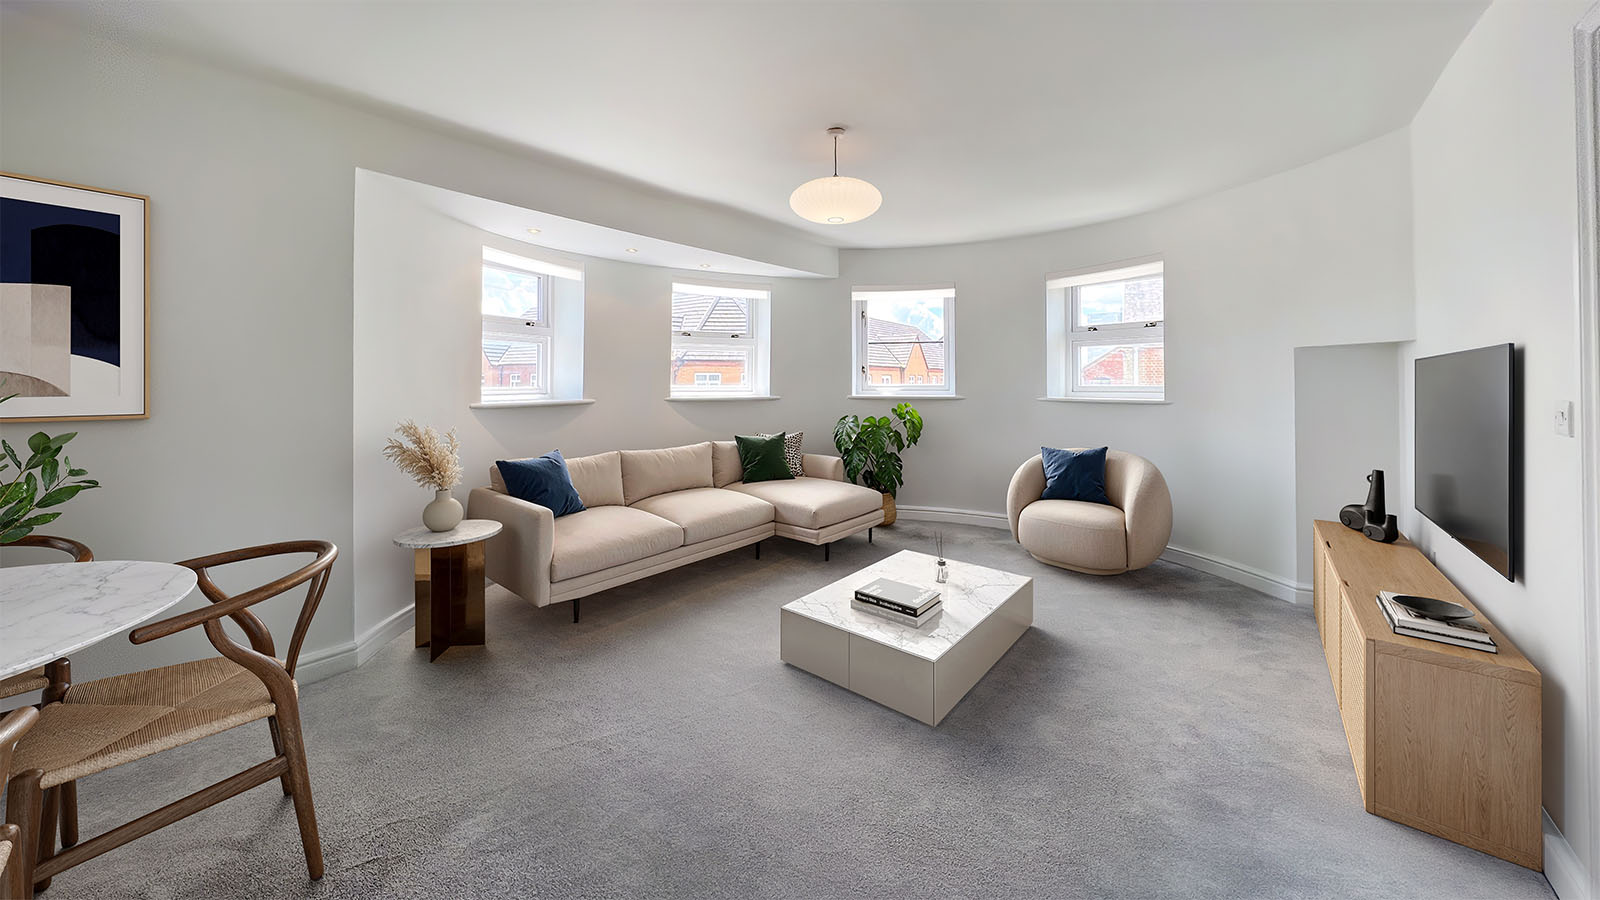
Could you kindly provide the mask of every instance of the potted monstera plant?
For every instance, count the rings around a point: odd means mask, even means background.
[[[891,525],[896,520],[895,496],[903,481],[903,463],[900,454],[917,443],[923,431],[923,420],[919,413],[907,403],[900,403],[891,410],[892,416],[866,417],[847,415],[840,418],[834,430],[835,444],[843,460],[847,479],[879,491],[883,494],[884,525]]]
[[[23,456],[7,441],[0,440],[3,456],[0,460],[0,545],[15,543],[30,534],[35,528],[50,523],[61,515],[60,511],[40,512],[63,504],[81,491],[98,487],[98,481],[85,478],[86,470],[74,467],[62,453],[63,447],[76,436],[76,432],[53,436],[37,431],[27,441],[27,456]],[[0,404],[17,395],[0,396]]]

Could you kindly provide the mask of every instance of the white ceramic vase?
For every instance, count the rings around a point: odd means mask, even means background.
[[[423,524],[433,532],[444,532],[452,530],[462,521],[464,514],[462,505],[451,494],[449,490],[436,490],[436,498],[424,507],[423,514]]]

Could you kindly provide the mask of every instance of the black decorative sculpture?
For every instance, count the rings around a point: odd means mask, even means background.
[[[1368,476],[1369,492],[1365,504],[1349,504],[1340,511],[1340,522],[1353,530],[1361,531],[1369,539],[1383,543],[1393,543],[1398,537],[1397,518],[1386,513],[1383,470],[1374,469]]]

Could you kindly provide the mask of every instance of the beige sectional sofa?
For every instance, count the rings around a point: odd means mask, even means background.
[[[842,459],[814,454],[803,455],[803,477],[744,485],[735,442],[717,441],[664,449],[613,451],[567,460],[568,471],[586,510],[556,518],[548,508],[509,496],[497,467],[490,466],[490,485],[470,491],[467,515],[502,522],[504,529],[487,543],[486,572],[491,579],[538,606],[570,601],[778,535],[822,546],[882,523],[882,497],[878,492],[845,481]]]

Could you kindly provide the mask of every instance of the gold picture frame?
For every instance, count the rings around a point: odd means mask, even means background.
[[[10,210],[0,216],[0,288],[12,289],[0,296],[0,325],[24,303],[33,303],[38,287],[61,288],[61,284],[34,283],[33,263],[39,257],[31,243],[39,224],[68,226],[80,233],[100,231],[89,244],[72,248],[79,256],[100,264],[99,275],[107,273],[105,229],[85,222],[108,223],[115,216],[115,341],[84,326],[85,315],[72,296],[75,285],[47,294],[57,323],[49,336],[31,332],[24,348],[17,342],[0,342],[0,378],[9,373],[27,378],[35,392],[0,404],[0,423],[147,419],[150,413],[149,298],[149,197],[138,194],[0,171],[0,210]],[[66,377],[37,378],[35,354],[50,361],[40,365]],[[102,324],[108,315],[104,290],[94,298]],[[63,352],[59,322],[61,308],[67,317],[67,345]],[[73,374],[89,388],[74,396],[70,387]],[[0,396],[16,392],[15,385],[0,389]],[[87,341],[93,349],[79,353]]]

